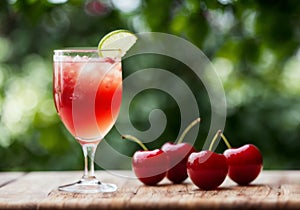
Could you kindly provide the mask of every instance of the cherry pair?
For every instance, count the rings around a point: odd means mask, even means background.
[[[223,133],[219,130],[213,139],[211,143],[208,151],[204,151],[198,152],[193,153],[189,156],[187,164],[187,169],[189,176],[194,184],[203,189],[208,190],[214,189],[218,187],[225,180],[227,173],[232,180],[240,185],[247,185],[255,179],[259,174],[262,168],[262,156],[260,152],[256,146],[249,144],[243,146],[239,148],[232,148]],[[228,147],[223,154],[218,154],[211,151],[213,146],[215,142],[220,135]]]
[[[133,136],[129,135],[123,135],[122,138],[131,140],[139,144],[143,149],[138,151],[134,153],[132,160],[132,166],[135,173],[138,179],[142,182],[147,185],[155,185],[162,180],[165,176],[171,181],[178,184],[182,182],[188,177],[186,168],[187,160],[190,154],[196,151],[191,144],[182,142],[184,138],[191,128],[200,122],[200,118],[197,118],[184,130],[176,145],[172,142],[168,142],[163,145],[161,149],[156,149],[151,151],[146,148],[144,144],[140,140]]]

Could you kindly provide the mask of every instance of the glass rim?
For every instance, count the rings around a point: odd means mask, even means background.
[[[99,50],[98,48],[94,47],[95,48],[91,47],[71,47],[69,48],[57,49],[53,50],[55,54],[56,53],[67,53],[80,52],[84,53],[85,52],[91,53],[106,52],[114,51],[116,52],[122,50],[118,48],[111,49],[113,48],[109,49],[103,49]]]

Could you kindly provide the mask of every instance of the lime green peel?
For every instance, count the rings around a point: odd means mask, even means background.
[[[123,57],[126,53],[136,42],[138,38],[136,35],[129,31],[128,30],[120,29],[121,30],[116,30],[109,33],[104,36],[100,41],[98,45],[99,55],[101,57]]]

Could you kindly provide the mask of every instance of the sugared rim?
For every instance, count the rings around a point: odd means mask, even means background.
[[[77,48],[70,48],[58,49],[54,50],[54,53],[69,53],[78,52],[85,53],[83,52],[94,53],[98,53],[102,51],[104,52],[107,51],[105,52],[114,51],[120,51],[120,49],[104,49],[100,50],[96,48],[79,47]]]

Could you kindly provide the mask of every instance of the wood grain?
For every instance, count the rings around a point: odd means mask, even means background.
[[[168,180],[164,179],[158,186],[144,186],[137,180],[133,178],[132,172],[128,171],[113,171],[109,173],[102,171],[97,173],[97,177],[104,182],[112,182],[118,185],[118,191],[113,193],[81,194],[77,194],[58,191],[57,186],[75,181],[81,176],[81,172],[32,172],[18,177],[13,181],[8,183],[0,188],[0,208],[3,209],[96,209],[259,209],[300,209],[300,171],[263,171],[251,186],[236,186],[228,177],[218,190],[204,191],[199,189],[188,180],[182,184],[171,184]],[[9,173],[0,173],[0,177],[14,177]]]
[[[1,172],[0,175],[0,187],[2,187],[10,183],[11,182],[12,182],[18,178],[24,175],[26,173],[22,172]]]

